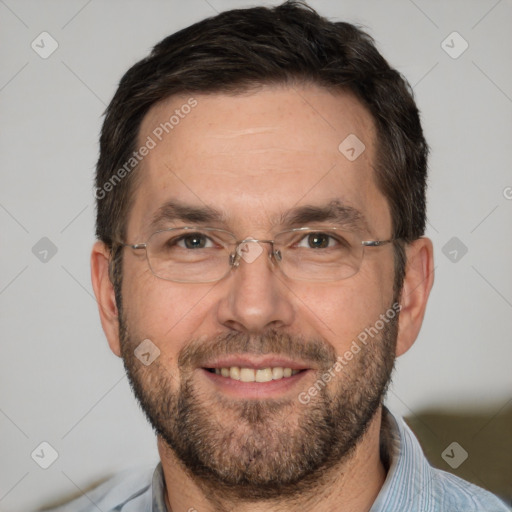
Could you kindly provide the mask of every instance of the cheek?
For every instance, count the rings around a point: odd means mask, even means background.
[[[310,335],[320,335],[324,338],[340,353],[344,352],[364,329],[375,324],[375,323],[390,305],[392,294],[392,288],[380,283],[376,283],[374,275],[372,280],[366,272],[360,272],[351,279],[332,284],[308,285],[294,291],[299,300],[300,310],[299,316],[301,327]]]
[[[147,338],[157,345],[162,355],[166,360],[173,359],[182,347],[193,337],[197,327],[207,314],[208,303],[212,284],[196,285],[181,285],[165,281],[157,278],[148,272],[133,272],[123,283],[123,313],[129,329],[131,337],[142,340]]]

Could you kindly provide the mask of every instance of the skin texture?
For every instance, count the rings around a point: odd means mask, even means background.
[[[167,484],[169,507],[173,512],[196,510],[278,511],[304,509],[324,512],[333,510],[368,511],[386,476],[379,454],[380,406],[369,403],[383,392],[394,358],[410,348],[420,329],[433,279],[432,243],[424,237],[407,246],[407,265],[398,326],[381,331],[307,406],[297,400],[298,394],[312,386],[335,356],[344,354],[364,328],[373,325],[393,304],[393,251],[391,245],[366,250],[359,273],[343,281],[322,283],[288,280],[265,256],[241,265],[218,283],[186,284],[160,280],[151,273],[143,251],[124,250],[121,325],[114,290],[108,276],[108,250],[98,241],[94,246],[91,259],[93,284],[98,302],[102,324],[112,351],[123,358],[139,399],[153,400],[153,408],[167,404],[167,413],[177,413],[175,398],[188,388],[188,397],[195,405],[194,426],[200,420],[219,427],[217,434],[229,432],[236,441],[215,452],[219,463],[229,466],[230,461],[244,460],[243,440],[252,439],[255,452],[261,455],[247,476],[264,478],[269,457],[283,464],[286,458],[273,455],[279,451],[276,439],[293,439],[303,421],[336,414],[327,405],[337,397],[341,406],[372,411],[370,418],[341,415],[342,419],[365,423],[360,429],[344,424],[345,444],[331,450],[332,459],[311,478],[302,478],[304,485],[295,482],[295,496],[283,486],[280,493],[256,494],[239,486],[227,487],[190,472],[160,432],[157,441]],[[299,87],[264,87],[252,93],[236,95],[194,95],[198,105],[144,158],[127,227],[127,243],[145,242],[151,233],[149,223],[157,208],[171,198],[198,207],[207,205],[223,212],[223,219],[208,225],[232,231],[240,240],[249,236],[266,240],[285,228],[277,222],[279,215],[301,204],[324,206],[335,199],[362,212],[369,227],[363,238],[385,240],[391,237],[391,220],[387,202],[375,185],[372,164],[375,160],[375,129],[370,115],[350,93],[334,93],[312,85]],[[202,368],[178,364],[181,355],[202,349],[213,355],[245,346],[253,356],[263,347],[292,358],[299,356],[299,343],[317,346],[321,355],[301,361],[309,369],[297,383],[273,395],[258,398],[233,395],[207,378]],[[176,96],[153,107],[143,121],[139,134],[141,142],[189,99]],[[133,357],[134,347],[148,337],[160,350],[158,361],[144,368]],[[367,147],[352,163],[337,148],[349,134],[355,134]],[[171,431],[172,419],[163,412],[157,420]],[[310,428],[311,448],[321,432]],[[352,390],[362,389],[359,403]],[[298,448],[291,442],[287,450]]]

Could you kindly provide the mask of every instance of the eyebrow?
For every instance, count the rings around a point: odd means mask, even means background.
[[[345,204],[338,199],[334,199],[325,206],[307,205],[294,208],[283,214],[280,219],[280,224],[291,227],[304,226],[310,223],[321,222],[330,222],[337,226],[350,229],[369,232],[369,226],[363,213],[354,207]]]
[[[301,227],[311,223],[328,222],[343,228],[369,232],[368,224],[362,212],[338,199],[333,199],[326,206],[308,205],[293,208],[273,218],[271,224],[286,228]],[[227,225],[227,219],[225,214],[210,206],[196,206],[184,203],[175,199],[166,202],[154,213],[149,224],[149,228],[155,230],[164,228],[167,223],[174,223],[178,221],[187,223],[204,225],[216,223]]]
[[[206,205],[199,207],[183,203],[178,200],[170,200],[163,204],[153,215],[149,227],[153,229],[161,228],[167,222],[172,222],[181,221],[194,224],[204,224],[216,222],[225,223],[225,216],[219,211],[212,207]]]

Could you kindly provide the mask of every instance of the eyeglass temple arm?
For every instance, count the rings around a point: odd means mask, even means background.
[[[147,244],[145,243],[131,244],[125,243],[120,244],[125,247],[129,247],[135,250],[141,249],[145,249],[147,248]]]
[[[362,241],[361,243],[362,245],[368,247],[376,247],[390,243],[391,243],[395,240],[394,239],[390,239],[388,240],[382,240]]]

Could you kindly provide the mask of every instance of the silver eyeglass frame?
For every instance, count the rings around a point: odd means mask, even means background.
[[[268,255],[270,259],[274,258],[278,264],[283,259],[280,250],[274,248],[275,240],[265,239],[256,239],[252,237],[246,238],[242,240],[237,240],[235,234],[229,231],[219,228],[191,226],[180,227],[158,230],[150,235],[147,242],[130,244],[131,243],[120,243],[119,245],[123,247],[128,247],[134,250],[140,250],[144,249],[146,252],[146,259],[150,270],[157,278],[171,282],[194,283],[206,283],[219,281],[228,275],[231,269],[238,267],[242,256],[241,251],[242,244],[251,243],[264,243],[271,244],[272,248]],[[221,232],[231,236],[235,247],[234,252],[229,254],[229,270],[221,277],[215,280],[203,281],[181,281],[162,277],[154,272],[150,262],[147,248],[150,239],[157,234],[175,230],[210,231]],[[306,231],[316,231],[320,232],[327,231],[335,231],[348,232],[345,229],[336,227],[307,227],[294,228],[277,233],[276,236],[287,233]],[[378,247],[389,244],[397,240],[392,238],[385,240],[364,240],[360,242],[363,247]],[[358,270],[353,276],[357,274]]]

